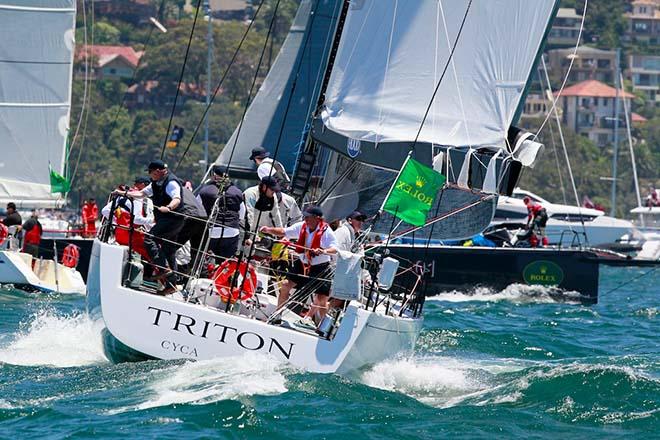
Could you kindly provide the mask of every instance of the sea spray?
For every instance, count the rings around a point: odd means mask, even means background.
[[[201,405],[223,400],[238,399],[245,396],[282,394],[287,391],[285,372],[289,367],[268,356],[250,353],[240,356],[195,362],[191,361],[168,367],[151,376],[140,391],[142,402],[133,406],[116,408],[108,412],[114,414],[134,410],[139,410],[186,403]]]
[[[103,326],[103,321],[93,321],[86,313],[80,312],[69,314],[63,314],[49,308],[45,308],[36,312],[23,322],[17,332],[4,340],[0,352],[0,362],[18,365],[31,366],[48,365],[58,367],[69,367],[89,365],[108,362],[103,353],[101,334]]]

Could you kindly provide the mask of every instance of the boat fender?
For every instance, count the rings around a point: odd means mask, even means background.
[[[0,245],[2,245],[5,241],[7,238],[9,234],[7,226],[2,223],[0,223]]]
[[[246,300],[253,296],[257,285],[257,277],[255,267],[244,261],[239,262],[228,260],[220,265],[216,270],[213,276],[213,280],[216,288],[223,302],[229,302],[234,303],[239,299],[242,301]],[[237,287],[231,287],[232,281],[237,270],[243,279],[236,282]]]
[[[61,264],[65,266],[70,268],[74,268],[77,266],[79,259],[79,247],[73,244],[68,244],[64,249]]]

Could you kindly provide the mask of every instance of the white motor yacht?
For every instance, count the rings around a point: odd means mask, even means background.
[[[546,228],[546,234],[551,245],[565,245],[578,244],[577,239],[582,245],[586,243],[591,246],[605,246],[618,243],[624,235],[632,236],[635,227],[632,222],[607,216],[603,211],[581,207],[552,203],[529,191],[516,188],[513,192],[511,197],[500,197],[493,222],[495,224],[514,223],[526,223],[527,209],[523,201],[526,196],[539,203],[545,208],[549,217]]]

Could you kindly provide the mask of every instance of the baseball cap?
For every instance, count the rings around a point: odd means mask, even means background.
[[[262,147],[257,147],[253,149],[252,148],[251,154],[249,158],[250,160],[254,160],[256,158],[261,158],[268,157],[269,153]]]
[[[274,191],[278,192],[282,189],[281,188],[278,181],[275,177],[271,176],[266,176],[261,179],[261,183],[265,185],[268,188]]]
[[[149,163],[149,164],[146,170],[144,171],[152,172],[150,171],[157,170],[167,169],[167,164],[161,160],[154,160]]]
[[[307,207],[306,207],[303,212],[303,216],[306,217],[310,216],[323,217],[323,212],[321,208],[317,206],[311,205]]]
[[[225,174],[226,169],[227,168],[220,165],[215,164],[214,166],[213,164],[212,170],[213,174],[217,175],[221,175]]]
[[[367,215],[364,214],[359,211],[355,210],[357,211],[353,211],[347,218],[348,219],[355,219],[360,221],[364,221],[368,218]]]

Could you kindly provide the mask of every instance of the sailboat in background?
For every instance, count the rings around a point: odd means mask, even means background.
[[[54,188],[50,185],[64,182],[67,142],[71,104],[73,61],[75,42],[76,0],[59,0],[45,3],[39,0],[4,1],[0,4],[0,34],[3,44],[0,66],[0,137],[3,143],[0,165],[0,205],[13,202],[21,209],[54,208],[63,206],[65,201],[59,193],[53,194],[52,189],[63,191],[69,188]],[[0,251],[0,283],[8,283],[42,291],[54,291],[62,293],[84,293],[85,285],[75,267],[68,267],[55,260],[37,258],[9,247],[13,240],[6,240],[6,250]]]

